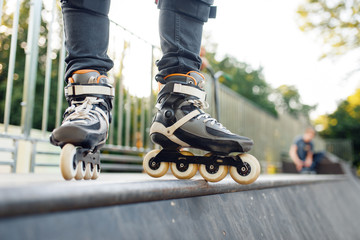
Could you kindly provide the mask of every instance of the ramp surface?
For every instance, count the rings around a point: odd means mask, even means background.
[[[22,176],[33,180],[23,182],[8,178],[8,182],[0,185],[0,239],[357,239],[360,235],[359,221],[360,211],[360,188],[357,180],[348,175],[319,175],[315,176],[303,175],[283,175],[261,176],[258,181],[251,185],[245,186],[238,185],[230,179],[226,179],[219,183],[211,184],[200,179],[181,181],[170,178],[155,180],[143,175],[103,175],[103,180],[92,182],[64,182],[52,177],[46,182],[35,176]]]

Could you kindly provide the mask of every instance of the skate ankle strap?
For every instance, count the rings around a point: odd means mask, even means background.
[[[102,97],[114,97],[115,93],[115,92],[114,88],[110,85],[100,84],[84,84],[80,85],[76,84],[71,84],[65,87],[65,95],[67,98],[87,96]]]
[[[194,96],[198,98],[202,101],[205,101],[206,97],[206,93],[203,91],[193,86],[189,86],[180,84],[174,84],[173,91],[173,92],[186,94],[189,95]]]
[[[206,95],[205,91],[202,90],[193,85],[187,85],[179,83],[171,82],[166,84],[165,84],[160,91],[159,95],[162,96],[160,95],[171,93],[176,93],[185,94],[191,96],[193,96],[197,98],[201,101],[205,101],[206,97]]]

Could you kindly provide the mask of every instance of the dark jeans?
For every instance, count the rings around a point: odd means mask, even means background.
[[[65,60],[67,64],[66,68],[65,81],[71,76],[74,71],[82,69],[92,69],[97,70],[102,74],[106,74],[113,66],[113,62],[107,54],[109,39],[109,23],[108,14],[110,6],[110,0],[92,0],[94,1],[85,0],[81,1],[77,0],[61,0],[65,35],[65,46],[68,54]]]
[[[313,161],[312,165],[308,168],[307,167],[303,167],[302,171],[316,171],[316,168],[319,163],[320,163],[323,158],[324,158],[325,154],[324,152],[317,152],[319,153],[314,153],[313,156]],[[305,161],[304,159],[303,161]]]
[[[160,0],[158,6],[160,10],[159,21],[160,41],[163,57],[157,63],[159,72],[156,78],[158,81],[163,82],[163,77],[172,73],[186,73],[193,70],[198,71],[201,65],[201,60],[199,56],[203,25],[207,20],[209,16],[210,6],[214,0]],[[98,70],[101,74],[105,74],[113,67],[113,63],[107,54],[109,38],[109,23],[108,14],[110,6],[110,0],[61,0],[64,23],[65,35],[65,44],[68,54],[65,60],[67,64],[65,79],[68,79],[74,71],[81,69],[93,69]]]

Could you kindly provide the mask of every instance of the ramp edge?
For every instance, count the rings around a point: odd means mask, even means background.
[[[153,201],[157,201],[229,193],[281,187],[303,184],[314,184],[324,182],[349,180],[346,175],[285,175],[268,175],[262,176],[254,183],[250,185],[239,185],[229,178],[217,183],[209,183],[203,180],[159,180],[142,182],[124,183],[109,183],[93,184],[90,182],[70,182],[47,184],[40,186],[28,186],[0,189],[0,218],[25,215],[51,213],[52,212],[63,211],[128,204]]]

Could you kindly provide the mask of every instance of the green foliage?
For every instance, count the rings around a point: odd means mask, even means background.
[[[298,116],[300,114],[308,117],[311,111],[316,109],[316,105],[310,106],[312,105],[308,105],[301,103],[300,95],[297,88],[295,86],[281,85],[281,86],[276,89],[275,88],[275,92],[276,100],[275,101],[278,108],[289,113],[294,116]]]
[[[13,91],[11,110],[12,115],[11,118],[11,124],[20,124],[21,110],[20,104],[22,100],[23,85],[25,60],[25,54],[24,49],[26,46],[26,41],[28,25],[27,21],[29,10],[28,12],[29,6],[27,2],[23,2],[21,6],[20,12],[19,25],[18,38],[18,42],[17,46],[22,46],[16,50],[16,60],[14,77],[13,82],[13,89],[16,91]],[[7,79],[11,37],[13,18],[13,14],[9,15],[4,13],[8,6],[6,0],[4,3],[4,8],[2,18],[2,24],[0,34],[0,94],[1,98],[0,103],[0,120],[2,123],[4,116],[5,98]]]
[[[27,45],[28,24],[29,18],[30,0],[21,2],[18,35],[15,68],[13,83],[13,89],[11,103],[11,109],[10,124],[19,125],[21,120],[21,104],[23,96],[23,90],[25,71],[25,62],[26,56],[25,52]],[[0,30],[0,122],[3,122],[4,118],[5,99],[7,82],[8,68],[12,27],[13,21],[13,13],[7,15],[6,11],[9,7],[7,1],[5,0],[3,6],[2,24]],[[41,114],[43,106],[43,94],[45,74],[45,66],[47,46],[47,41],[46,41],[48,32],[47,27],[47,22],[43,19],[46,14],[42,14],[42,19],[40,29],[40,33],[38,45],[39,47],[39,53],[34,107],[33,124],[33,128],[41,128],[42,118],[42,114]],[[51,74],[51,82],[50,101],[51,103],[49,109],[48,130],[54,128],[56,115],[55,110],[57,79],[57,67],[53,67]],[[55,57],[58,53],[58,49],[53,49],[53,62],[52,66],[58,66],[59,60]],[[56,40],[60,40],[59,36]],[[63,105],[65,108],[65,103]]]
[[[325,46],[323,57],[339,55],[347,52],[360,46],[360,34],[359,30],[360,18],[360,0],[307,0],[304,4],[300,5],[297,12],[299,17],[299,21],[300,29],[304,31],[311,31],[316,33],[322,39]]]
[[[219,62],[215,58],[215,53],[206,53],[206,58],[209,62],[209,63],[213,68],[215,72],[220,71],[225,72],[224,76],[219,79],[221,83],[227,86],[236,92],[247,98],[274,116],[277,116],[277,112],[275,108],[275,104],[269,100],[269,96],[273,90],[269,85],[264,79],[262,72],[262,68],[256,69],[252,69],[250,65],[240,62],[233,57],[227,56]]]
[[[360,167],[360,89],[357,89],[355,93],[347,98],[347,99],[340,102],[337,108],[333,113],[319,117],[316,121],[316,123],[323,126],[324,130],[320,133],[323,137],[328,138],[339,138],[348,139],[352,140],[353,144],[354,152],[354,164]]]
[[[294,116],[298,116],[300,114],[309,117],[309,113],[317,107],[304,104],[301,102],[299,93],[295,86],[291,86],[283,85],[276,89],[273,89],[265,80],[262,72],[263,68],[254,69],[246,63],[240,62],[233,57],[229,56],[224,57],[222,60],[218,61],[215,58],[215,53],[208,52],[206,54],[206,58],[208,62],[213,68],[215,72],[220,71],[224,72],[223,76],[219,79],[221,83],[227,86],[241,95],[245,97],[269,113],[274,116],[278,116],[278,109],[282,112],[287,112]]]
[[[360,47],[360,0],[308,0],[298,8],[298,12],[300,29],[304,31],[312,32],[318,35],[324,44],[324,52],[321,58],[328,57],[332,57],[343,54]],[[355,153],[354,158],[354,164],[360,166],[360,90],[358,89],[355,94],[340,102],[335,112],[331,114],[321,116],[315,121],[318,125],[322,125],[324,129],[320,134],[326,138],[344,138],[352,140]]]

